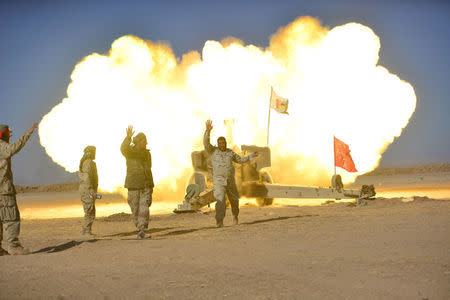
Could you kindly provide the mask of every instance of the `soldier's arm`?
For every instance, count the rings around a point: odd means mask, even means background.
[[[126,157],[127,157],[129,152],[130,152],[131,146],[131,137],[129,137],[127,136],[122,143],[120,149],[122,154]]]
[[[150,151],[149,152],[149,166],[151,170],[152,164],[152,159]]]
[[[91,160],[85,160],[83,163],[82,170],[80,170],[84,173],[88,174],[87,179],[88,179],[89,189],[90,194],[95,194],[94,181],[94,176],[93,171],[94,173],[95,169],[93,165],[93,161]]]
[[[98,186],[98,176],[96,164],[94,161],[91,161],[91,170],[89,174],[91,183],[91,185],[94,191],[97,192]]]
[[[15,142],[11,144],[7,143],[1,143],[0,146],[0,156],[2,159],[6,159],[11,157],[17,153],[24,147],[26,143],[29,139],[32,133],[28,132],[27,132],[20,138]]]
[[[246,162],[249,161],[253,160],[256,156],[255,152],[247,156],[242,157],[233,151],[232,150],[233,154],[232,158],[234,162],[239,163],[241,164]]]
[[[133,128],[131,125],[127,127],[126,132],[126,136],[124,140],[121,145],[121,152],[126,158],[129,152],[130,152],[131,146],[130,147],[132,137],[134,133]]]
[[[204,134],[203,141],[204,147],[207,152],[210,153],[214,151],[214,145],[213,147],[210,143],[210,131],[208,130],[206,130]]]

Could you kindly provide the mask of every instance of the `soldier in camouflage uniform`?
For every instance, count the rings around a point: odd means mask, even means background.
[[[226,138],[220,137],[217,139],[218,147],[215,147],[210,144],[210,132],[213,128],[211,119],[206,122],[206,132],[205,130],[203,141],[206,152],[210,155],[213,172],[214,196],[217,201],[215,206],[216,214],[216,221],[217,227],[223,227],[223,221],[226,211],[226,205],[225,196],[227,195],[231,206],[233,217],[233,224],[238,225],[239,203],[239,195],[235,181],[235,169],[232,162],[241,163],[241,164],[253,159],[257,156],[257,152],[244,157],[241,157],[233,151],[227,148]]]
[[[131,140],[134,133],[132,125],[126,129],[126,136],[121,146],[121,153],[126,157],[127,171],[125,182],[125,186],[128,190],[128,203],[131,209],[134,223],[139,232],[138,233],[137,238],[141,239],[146,238],[145,232],[148,228],[149,218],[150,217],[149,208],[152,202],[152,196],[154,184],[151,169],[151,156],[150,151],[146,149],[147,141],[145,134],[139,132],[133,139],[133,146],[131,145]]]
[[[3,238],[3,226],[5,226],[5,232],[7,248],[7,252],[0,246],[0,256],[8,253],[14,255],[28,254],[30,252],[25,248],[23,248],[18,239],[20,231],[20,215],[16,201],[16,191],[13,182],[13,176],[11,168],[11,158],[23,148],[33,132],[37,125],[35,122],[30,128],[22,137],[12,144],[9,143],[11,132],[8,125],[0,125],[0,244]]]
[[[95,219],[96,210],[95,209],[95,201],[97,197],[98,177],[96,163],[94,162],[96,154],[96,150],[95,146],[87,146],[84,150],[84,154],[81,160],[80,159],[79,172],[80,182],[79,189],[85,215],[83,220],[82,227],[81,236],[84,238],[93,238],[91,231],[92,224]]]

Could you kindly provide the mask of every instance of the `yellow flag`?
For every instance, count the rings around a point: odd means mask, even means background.
[[[271,94],[270,103],[270,107],[279,113],[288,114],[287,110],[288,108],[288,104],[289,100],[285,98],[281,97],[275,93],[275,92],[272,87],[271,90]]]

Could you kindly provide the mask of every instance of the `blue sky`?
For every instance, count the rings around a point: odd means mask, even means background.
[[[191,50],[201,51],[205,40],[220,40],[227,36],[234,36],[249,44],[266,47],[272,34],[300,16],[309,15],[320,19],[323,25],[330,28],[350,22],[358,22],[370,27],[381,39],[380,64],[413,85],[418,99],[416,110],[408,126],[383,155],[381,166],[402,166],[446,162],[450,162],[450,123],[449,119],[450,69],[450,1],[335,1],[331,0],[313,1],[144,1],[26,1],[0,1],[0,104],[0,123],[8,123],[14,131],[13,141],[22,135],[34,121],[38,121],[66,96],[66,91],[73,68],[82,58],[94,52],[107,53],[112,42],[122,35],[133,34],[147,40],[169,42],[177,57]],[[77,180],[77,176],[68,173],[51,161],[35,135],[26,147],[14,159],[15,183],[33,185],[73,181]]]

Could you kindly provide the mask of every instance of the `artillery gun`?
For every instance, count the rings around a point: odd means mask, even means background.
[[[271,205],[274,198],[313,198],[334,199],[338,200],[345,199],[356,199],[358,205],[365,205],[365,200],[375,196],[375,190],[373,185],[364,185],[360,190],[344,189],[340,175],[334,175],[331,180],[331,185],[329,188],[319,187],[307,187],[303,186],[274,184],[271,176],[268,171],[263,168],[271,167],[271,153],[269,147],[264,147],[241,145],[241,155],[244,156],[257,151],[259,155],[254,161],[241,164],[235,164],[236,184],[240,195],[249,198],[255,198],[258,206]],[[185,199],[174,211],[175,213],[194,212],[216,201],[213,194],[212,168],[210,158],[206,151],[195,151],[191,153],[192,163],[194,171],[188,182]]]

